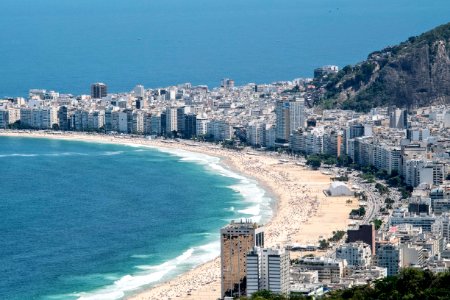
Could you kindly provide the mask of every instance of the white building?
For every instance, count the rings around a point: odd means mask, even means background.
[[[353,243],[349,243],[340,245],[336,250],[336,258],[339,259],[346,260],[349,266],[363,266],[365,267],[371,265],[371,249],[369,245],[365,243],[361,242],[355,242]]]
[[[0,109],[0,129],[7,129],[10,124],[14,124],[16,121],[20,120],[20,109],[11,107],[11,108]]]
[[[393,241],[380,241],[376,243],[375,251],[376,255],[376,265],[383,268],[387,268],[387,276],[392,276],[398,274],[402,265],[402,251],[399,245],[398,239]]]
[[[167,107],[166,110],[166,133],[169,134],[173,132],[178,130],[178,125],[177,108],[175,107]]]
[[[394,226],[402,224],[410,224],[415,227],[421,227],[424,232],[433,232],[434,225],[437,221],[441,221],[437,217],[433,215],[421,214],[419,215],[415,214],[411,214],[403,210],[397,209],[392,214],[389,220],[391,226]]]
[[[450,128],[450,110],[447,110],[444,116],[444,127],[446,128]]]
[[[319,281],[323,283],[339,283],[344,273],[344,269],[347,265],[347,262],[344,260],[337,260],[329,258],[319,257],[314,257],[310,258],[308,257],[297,260],[299,261],[294,265],[293,269],[302,270],[317,270],[318,272]]]
[[[136,85],[133,91],[135,96],[137,97],[144,98],[145,94],[145,90],[143,85]]]
[[[128,131],[128,116],[127,112],[122,112],[122,111],[118,113],[118,131],[122,133],[127,133]]]
[[[276,138],[280,143],[284,143],[288,142],[291,134],[296,130],[305,126],[305,112],[304,99],[300,99],[282,100],[277,101],[275,110],[276,116]]]
[[[290,265],[289,252],[284,249],[264,248],[255,247],[254,249],[247,254],[247,296],[250,297],[254,293],[260,290],[268,290],[274,293],[287,295],[289,292],[289,286],[290,280],[289,269]]]
[[[132,133],[137,134],[143,134],[144,132],[144,112],[140,110],[133,112],[132,117],[133,126],[132,129]]]
[[[437,185],[442,184],[445,178],[446,170],[446,164],[432,161],[428,161],[421,159],[410,159],[405,162],[403,168],[405,180],[405,184],[415,187],[423,183],[431,185]]]
[[[207,131],[207,126],[209,122],[209,121],[207,118],[197,117],[196,122],[196,135],[198,136],[202,136],[206,135]]]
[[[212,136],[214,141],[221,141],[231,139],[233,134],[233,130],[231,125],[224,121],[218,120],[211,120],[207,125],[207,134],[213,135]]]
[[[50,107],[44,107],[40,108],[20,108],[20,118],[22,126],[38,129],[51,129],[54,124],[58,124],[58,118],[57,109]]]
[[[263,146],[265,143],[265,134],[264,136],[265,128],[265,124],[261,123],[253,123],[255,124],[250,124],[247,129],[247,141],[250,145],[255,146]]]

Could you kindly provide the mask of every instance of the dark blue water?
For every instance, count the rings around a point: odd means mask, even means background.
[[[218,165],[218,159],[198,154],[175,152],[179,156],[150,149],[113,145],[38,139],[0,137],[0,299],[69,299],[81,297],[97,299],[101,296],[107,299],[116,299],[145,285],[152,284],[185,271],[218,255],[218,229],[232,218],[247,217],[264,214],[268,218],[270,209],[263,192],[251,181],[230,172]],[[239,189],[254,190],[253,198],[244,198],[238,193]]]
[[[30,88],[46,88],[68,93],[89,93],[90,83],[98,81],[106,82],[112,91],[129,91],[138,83],[150,87],[166,86],[184,82],[217,86],[222,77],[233,77],[239,85],[252,81],[257,83],[311,76],[314,68],[326,64],[353,64],[363,59],[371,52],[399,42],[449,21],[450,1],[446,0],[276,0],[230,0],[226,1],[208,0],[39,0],[1,0],[0,8],[0,96],[24,96]]]

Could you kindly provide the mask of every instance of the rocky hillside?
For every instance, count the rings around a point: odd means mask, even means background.
[[[326,107],[338,107],[362,111],[366,111],[373,107],[384,105],[395,105],[399,107],[411,107],[427,105],[434,103],[445,104],[450,104],[450,22],[416,37],[411,37],[406,41],[397,46],[390,47],[371,53],[367,60],[354,66],[347,66],[337,73],[324,81],[325,93],[321,103]]]

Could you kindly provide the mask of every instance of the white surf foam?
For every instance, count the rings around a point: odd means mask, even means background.
[[[7,157],[35,157],[39,155],[37,154],[24,154],[18,153],[15,153],[11,154],[4,154],[0,155],[0,158]]]
[[[178,149],[161,148],[153,147],[162,152],[168,153],[173,155],[179,157],[181,161],[187,161],[201,164],[207,170],[223,176],[239,180],[239,183],[228,187],[242,195],[243,201],[249,203],[255,203],[262,204],[258,210],[253,208],[250,214],[250,206],[246,209],[236,211],[245,215],[246,218],[249,218],[256,222],[267,221],[272,216],[271,199],[266,196],[266,191],[254,180],[241,175],[223,166],[219,158],[205,154]],[[236,218],[240,217],[238,214]]]
[[[149,255],[145,254],[137,254],[135,255],[131,255],[131,258],[144,259],[152,257],[154,255],[148,254]]]
[[[260,206],[258,205],[254,205],[256,206],[252,206],[246,209],[240,210],[238,210],[239,213],[248,215],[257,216],[260,214]]]
[[[166,277],[170,275],[175,276],[206,262],[218,256],[220,248],[219,241],[207,244],[198,247],[194,247],[189,249],[177,257],[159,265],[137,266],[137,269],[142,271],[132,275],[128,274],[115,281],[112,285],[103,288],[89,293],[82,293],[76,294],[79,300],[110,299],[120,299],[124,297],[126,293],[140,288],[144,286],[159,282]]]
[[[124,151],[107,151],[100,154],[101,155],[108,156],[119,155],[124,153]]]

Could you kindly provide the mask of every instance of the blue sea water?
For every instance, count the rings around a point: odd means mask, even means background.
[[[0,137],[0,299],[117,299],[138,289],[177,275],[219,255],[218,229],[232,219],[243,217],[261,221],[268,220],[271,214],[271,200],[255,182],[232,172],[222,166],[217,158],[178,150],[167,150],[163,152],[150,148],[44,139]]]
[[[315,67],[327,64],[348,65],[363,60],[370,52],[395,44],[449,21],[450,1],[445,0],[253,0],[72,0],[0,0],[0,96],[25,96],[30,88],[41,88],[57,90],[64,93],[89,93],[90,83],[98,81],[106,82],[112,92],[129,91],[138,83],[152,88],[186,82],[218,86],[220,78],[233,77],[238,85],[250,82],[262,83],[311,76]]]

